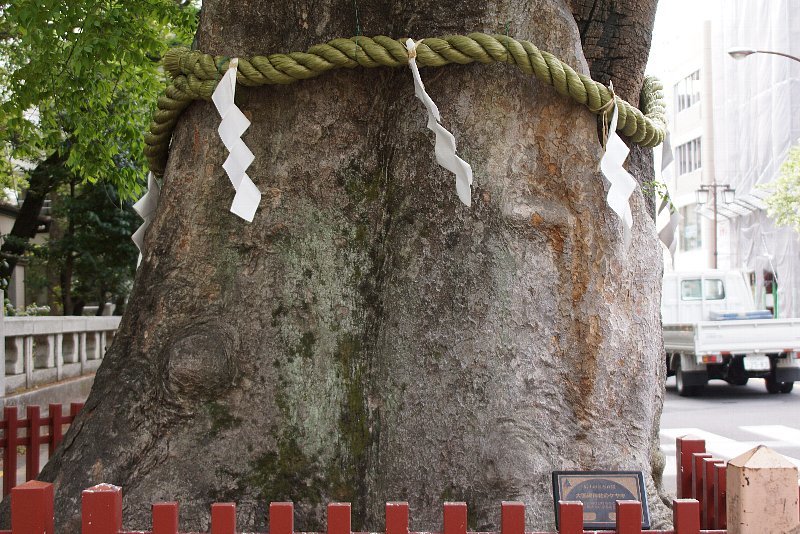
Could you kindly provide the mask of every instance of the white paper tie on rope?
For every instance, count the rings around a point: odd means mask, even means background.
[[[422,101],[428,111],[428,118],[427,127],[436,134],[435,149],[435,155],[437,163],[456,175],[456,188],[458,197],[465,206],[471,207],[471,186],[473,179],[472,170],[469,164],[456,155],[456,146],[454,136],[440,124],[440,114],[437,106],[426,92],[415,60],[417,43],[411,39],[407,39],[406,46],[409,53],[409,66],[412,72],[415,86],[415,96]]]
[[[658,210],[660,216],[664,210],[670,211],[670,216],[668,220],[659,231],[659,238],[664,245],[669,249],[671,256],[674,256],[677,244],[677,230],[681,217],[677,211],[674,211],[667,183],[664,176],[666,170],[674,160],[673,151],[672,151],[669,132],[666,133],[662,148],[662,160],[661,169],[664,194],[661,204]]]
[[[151,222],[158,204],[160,193],[160,187],[157,180],[152,173],[148,173],[148,191],[132,206],[136,212],[144,221],[132,236],[132,239],[140,252],[137,266],[141,262],[144,243],[144,238],[145,232]]]
[[[223,166],[236,192],[230,211],[248,222],[252,222],[261,198],[261,193],[246,173],[246,170],[253,161],[255,157],[241,137],[251,123],[234,103],[238,58],[232,58],[229,64],[229,68],[217,86],[212,96],[213,101],[222,119],[218,129],[219,136],[230,153]]]
[[[676,230],[681,219],[681,217],[677,211],[671,211],[669,219],[664,225],[658,233],[660,241],[669,249],[671,256],[674,256],[677,244],[677,234]],[[659,211],[659,215],[664,209],[671,210],[669,196],[668,196],[662,201],[662,205]]]
[[[668,131],[665,136],[664,140],[662,144],[662,161],[661,168],[662,172],[674,161],[674,157],[671,145],[670,135]]]
[[[615,100],[612,117],[609,127],[605,153],[600,162],[601,171],[611,184],[607,197],[607,203],[622,220],[624,225],[624,235],[625,245],[629,245],[633,220],[629,199],[637,184],[636,180],[624,169],[623,165],[629,153],[629,149],[616,132],[618,116],[618,108]]]

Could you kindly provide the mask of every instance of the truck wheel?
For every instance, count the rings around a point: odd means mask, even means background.
[[[780,384],[780,393],[787,394],[791,392],[793,390],[794,382],[784,382]]]
[[[774,374],[769,374],[765,379],[765,384],[768,394],[776,394],[780,392],[782,384],[776,381]]]
[[[735,386],[743,386],[747,384],[749,379],[744,368],[743,362],[743,358],[739,357],[734,357],[730,363],[725,378],[728,383]]]
[[[697,396],[703,391],[703,386],[689,386],[685,384],[683,373],[680,363],[680,358],[676,365],[675,377],[676,375],[676,388],[679,396],[686,397],[692,397]]]

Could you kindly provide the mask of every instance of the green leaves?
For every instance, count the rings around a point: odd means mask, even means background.
[[[56,150],[69,154],[66,166],[85,181],[109,183],[116,187],[124,198],[132,198],[139,193],[146,174],[142,139],[157,99],[165,84],[163,73],[157,61],[166,49],[176,43],[190,43],[195,29],[198,10],[193,4],[183,6],[172,0],[24,0],[0,0],[0,146],[9,161],[33,163]],[[14,172],[14,164],[0,167],[0,175]]]
[[[97,302],[101,303],[106,300],[124,300],[132,287],[138,252],[130,237],[141,221],[132,208],[132,203],[121,201],[114,186],[106,183],[88,184],[64,183],[52,195],[52,224],[57,227],[46,242],[37,245],[26,243],[26,256],[29,261],[26,276],[31,276],[27,283],[31,288],[55,290],[62,295],[69,294],[73,301]],[[59,276],[61,284],[57,289],[52,287],[52,280],[43,275],[47,272],[64,273],[69,269],[70,281],[65,283],[66,277]]]
[[[796,232],[800,233],[800,145],[796,145],[791,149],[781,168],[780,177],[763,187],[771,192],[771,195],[765,199],[767,206],[768,215],[774,219],[779,225],[792,227]]]

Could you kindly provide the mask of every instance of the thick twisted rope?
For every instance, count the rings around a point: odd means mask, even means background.
[[[453,63],[507,63],[517,65],[525,74],[532,74],[564,96],[570,97],[596,114],[606,113],[610,109],[609,102],[614,97],[619,108],[618,129],[636,143],[646,147],[656,146],[663,141],[666,131],[662,86],[657,79],[646,76],[640,96],[641,111],[622,99],[614,96],[607,87],[576,71],[548,52],[541,51],[530,42],[501,35],[472,33],[466,36],[460,35],[424,39],[416,48],[417,62],[419,66],[438,67]],[[402,39],[395,40],[384,36],[369,37],[359,36],[348,39],[339,38],[311,47],[307,51],[239,59],[237,83],[246,86],[256,86],[272,84],[287,84],[314,77],[337,68],[407,67],[409,56]],[[145,135],[146,152],[151,172],[160,176],[164,173],[171,136],[180,114],[195,99],[209,100],[218,82],[228,67],[229,59],[183,48],[175,48],[166,53],[163,63],[173,80],[159,100],[149,133]]]

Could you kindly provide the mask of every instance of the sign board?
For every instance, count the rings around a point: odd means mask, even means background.
[[[650,523],[646,491],[642,473],[637,471],[553,471],[553,494],[557,527],[559,523],[558,501],[579,501],[583,503],[583,519],[584,529],[614,529],[616,525],[616,500],[634,500],[642,502],[642,529],[650,529]]]

